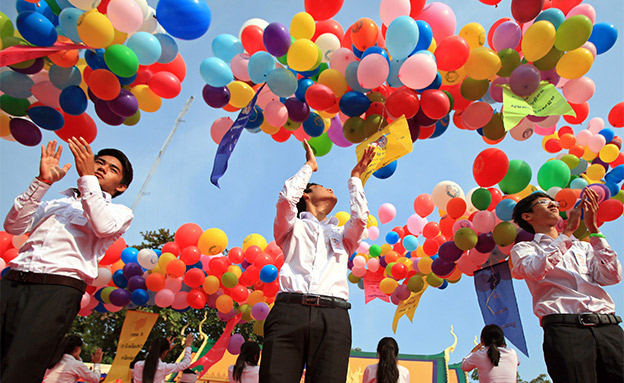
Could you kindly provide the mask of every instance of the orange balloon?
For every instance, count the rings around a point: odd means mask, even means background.
[[[555,201],[559,202],[559,210],[566,211],[572,209],[577,199],[577,195],[573,189],[566,188],[561,190],[557,193],[555,197]]]
[[[359,50],[363,51],[370,47],[374,46],[377,41],[377,37],[379,32],[378,26],[376,24],[372,19],[368,18],[362,18],[354,23],[351,28],[351,37],[353,45]]]
[[[105,69],[98,69],[89,75],[89,88],[97,98],[108,101],[115,99],[119,95],[121,88],[119,80],[113,73]]]
[[[560,144],[563,149],[570,149],[576,144],[576,140],[574,136],[574,134],[566,133],[562,135],[561,134],[559,141]]]
[[[79,59],[79,51],[76,49],[72,49],[70,50],[64,50],[52,53],[47,56],[53,63],[61,67],[70,68],[76,65]],[[71,40],[63,36],[59,36],[57,41],[62,43],[66,43],[73,44]]]
[[[569,154],[571,154],[577,157],[581,158],[585,152],[584,147],[580,145],[576,144],[569,149]]]
[[[459,197],[454,197],[447,202],[446,209],[448,214],[450,218],[456,219],[460,217],[465,213],[467,205],[464,199]]]

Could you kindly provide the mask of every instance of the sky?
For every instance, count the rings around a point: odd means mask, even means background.
[[[228,235],[229,247],[242,245],[243,238],[252,233],[260,233],[270,242],[277,198],[284,181],[295,173],[305,161],[303,146],[293,137],[285,143],[278,143],[264,133],[243,132],[218,189],[209,180],[217,147],[210,137],[210,128],[213,121],[225,115],[235,119],[237,114],[213,109],[202,102],[201,91],[204,83],[199,73],[199,64],[206,58],[212,56],[211,41],[222,32],[238,36],[239,27],[247,20],[255,17],[289,26],[292,16],[304,10],[303,0],[207,0],[212,12],[212,23],[206,34],[199,39],[188,41],[176,40],[187,65],[187,76],[178,97],[164,101],[161,109],[154,113],[142,113],[141,121],[135,126],[108,126],[98,120],[98,136],[92,144],[93,148],[115,147],[125,152],[133,163],[135,178],[129,189],[114,201],[131,206],[185,102],[192,95],[195,99],[173,139],[136,210],[133,224],[124,236],[127,244],[141,243],[141,232],[165,228],[175,231],[182,224],[193,221],[205,229],[220,228]],[[353,346],[373,353],[380,338],[394,335],[403,354],[436,354],[452,344],[451,326],[458,338],[457,348],[450,358],[451,363],[460,361],[474,346],[473,340],[480,332],[484,324],[479,310],[472,277],[464,277],[444,290],[429,288],[423,296],[412,323],[405,317],[400,320],[396,335],[392,331],[392,319],[397,306],[376,300],[364,305],[364,293],[355,285],[350,285],[351,314],[353,333]],[[465,192],[477,186],[472,176],[472,164],[478,153],[489,147],[476,132],[461,130],[452,125],[443,135],[435,139],[415,142],[413,152],[400,159],[396,173],[386,180],[371,178],[365,188],[371,213],[376,216],[378,207],[389,201],[397,208],[397,216],[392,222],[380,226],[381,236],[374,243],[382,245],[385,234],[395,226],[404,225],[413,213],[414,198],[422,193],[431,193],[436,184],[445,180],[456,181]],[[589,119],[600,116],[606,121],[609,110],[624,98],[624,52],[621,38],[612,49],[596,58],[588,75],[596,84],[596,93],[590,101]],[[0,139],[0,211],[8,211],[16,195],[24,191],[37,172],[40,150]],[[519,375],[529,379],[546,372],[541,346],[543,333],[532,311],[531,297],[523,281],[513,281],[530,357],[520,354]],[[319,170],[311,180],[334,189],[339,201],[334,211],[348,211],[347,180],[355,163],[355,147],[343,148],[335,146],[330,153],[318,158]],[[476,0],[446,0],[458,19],[455,34],[467,23],[478,22],[487,30],[498,19],[511,16],[510,0],[502,0],[498,7],[488,6]],[[534,135],[522,143],[507,137],[497,146],[511,158],[528,162],[533,171],[532,184],[536,185],[538,168],[552,156],[542,149],[540,136]],[[343,9],[334,17],[346,29],[361,17],[369,17],[381,25],[378,0],[345,0]],[[613,23],[620,32],[624,31],[624,11],[619,0],[588,1],[597,10],[596,22]],[[614,249],[624,255],[623,222],[621,216],[617,221],[605,224],[601,229]],[[75,186],[76,173],[73,168],[62,181],[52,187],[45,198],[57,198],[57,192]],[[624,307],[624,292],[620,284],[605,288],[614,299],[618,308]],[[15,21],[15,9],[4,1],[1,10]],[[66,149],[61,162],[74,163],[70,152]],[[43,141],[57,139],[53,133],[44,131]],[[574,125],[575,133],[586,125]],[[154,8],[157,2],[150,0],[149,4]],[[91,105],[88,112],[96,115]]]

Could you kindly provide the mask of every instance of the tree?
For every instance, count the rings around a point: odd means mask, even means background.
[[[167,356],[172,362],[183,351],[181,346],[184,336],[182,334],[184,328],[189,329],[197,335],[194,345],[200,345],[198,327],[206,314],[206,320],[202,327],[204,333],[212,340],[216,341],[222,335],[226,323],[218,318],[216,309],[207,307],[201,310],[191,309],[180,311],[169,308],[163,308],[155,306],[141,307],[135,310],[158,313],[159,317],[146,342],[146,346],[138,353],[137,360],[145,359],[151,340],[161,336],[174,336],[176,345]],[[69,333],[76,334],[82,337],[84,343],[81,356],[85,361],[90,361],[90,355],[100,346],[104,352],[102,363],[112,363],[117,347],[117,343],[128,308],[124,308],[116,313],[108,312],[94,312],[86,317],[78,316],[74,321]],[[148,248],[155,249],[160,248],[167,242],[174,241],[174,235],[167,229],[162,228],[154,231],[141,232],[143,243],[132,247],[139,249]],[[234,331],[241,334],[246,339],[250,339],[262,344],[263,338],[253,332],[253,322],[248,322],[243,324],[239,324]]]
[[[529,381],[526,381],[521,378],[519,374],[517,374],[517,383],[551,383],[551,382],[548,378],[548,374],[541,374],[537,377]],[[478,382],[479,380],[478,370],[475,368],[470,375],[470,379],[474,381],[474,382]]]

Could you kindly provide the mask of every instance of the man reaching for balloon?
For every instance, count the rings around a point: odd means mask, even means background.
[[[332,190],[317,184],[308,183],[311,176],[318,168],[315,156],[308,142],[304,141],[306,152],[306,163],[293,177],[287,180],[279,196],[274,227],[275,240],[284,253],[285,262],[279,276],[281,290],[265,323],[263,352],[260,371],[260,382],[287,383],[299,381],[305,365],[307,382],[345,382],[351,345],[351,327],[349,313],[347,274],[349,255],[356,251],[367,223],[369,211],[360,176],[375,156],[374,147],[369,146],[353,169],[349,183],[351,217],[344,227],[337,227],[338,219],[328,216],[338,201]]]

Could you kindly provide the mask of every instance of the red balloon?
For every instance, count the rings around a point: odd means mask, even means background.
[[[560,9],[564,14],[566,14],[573,8],[582,2],[582,0],[552,0],[552,7]]]
[[[499,202],[503,199],[502,194],[500,190],[496,188],[488,188],[489,193],[490,191],[491,198],[491,202],[487,210],[489,211],[493,211],[496,207]]]
[[[552,138],[548,140],[547,140],[545,144],[544,145],[545,150],[549,153],[556,153],[562,150],[562,147],[559,139]]]
[[[238,303],[242,303],[247,299],[249,295],[249,291],[246,287],[241,285],[242,284],[238,284],[229,290],[229,294],[233,300],[237,302]]]
[[[322,111],[326,110],[332,107],[336,104],[336,97],[332,89],[325,85],[316,83],[307,88],[305,95],[305,100],[309,107],[317,110]]]
[[[433,200],[431,195],[424,193],[417,196],[414,202],[414,211],[421,217],[426,217],[434,211],[435,207]]]
[[[186,65],[184,60],[182,56],[178,53],[175,59],[168,63],[163,64],[161,63],[155,63],[147,67],[152,73],[156,73],[162,71],[167,71],[173,73],[182,83],[186,75]]]
[[[262,254],[262,250],[259,246],[253,245],[251,245],[246,249],[244,254],[245,258],[245,260],[249,263],[254,263],[255,258],[261,254]]]
[[[420,127],[418,139],[419,139],[423,140],[431,137],[435,131],[436,127],[435,124],[431,126],[424,126]]]
[[[265,297],[274,297],[280,289],[279,280],[280,279],[276,279],[276,280],[270,283],[266,284],[264,284],[263,290]]]
[[[453,99],[453,105],[452,109],[457,111],[461,111],[467,108],[472,102],[472,101],[465,99],[461,94],[461,83],[451,86],[444,86],[440,89],[448,91]]]
[[[344,0],[325,0],[321,1],[317,0],[305,0],[305,11],[311,15],[317,21],[329,19],[338,13],[343,6]]]
[[[12,241],[13,235],[9,234],[4,231],[0,231],[0,257],[2,257],[3,253],[8,249],[13,247]]]
[[[170,253],[176,256],[177,257],[180,253],[181,250],[179,245],[177,243],[173,242],[168,242],[163,245],[163,246],[161,250],[162,253]]]
[[[462,67],[466,62],[470,54],[470,47],[466,40],[463,37],[455,35],[451,35],[444,38],[437,46],[435,53],[438,69],[445,71],[453,71]]]
[[[225,256],[218,256],[213,258],[209,261],[209,268],[211,272],[218,276],[220,276],[227,271],[228,265],[228,263]]]
[[[617,128],[624,127],[624,101],[615,105],[610,111],[608,116],[608,120],[609,122],[612,126]]]
[[[428,117],[436,120],[441,118],[448,114],[450,110],[450,101],[447,95],[442,90],[436,89],[430,89],[425,91],[421,95],[421,107],[424,114]]]
[[[520,23],[525,23],[533,19],[540,13],[542,9],[544,4],[544,0],[512,0],[511,9],[513,17]]]
[[[268,264],[271,264],[273,260],[270,255],[266,254],[267,253],[263,253],[256,256],[253,263],[258,269],[262,269],[262,267]]]
[[[163,98],[169,99],[174,98],[180,93],[181,89],[181,85],[180,81],[173,73],[165,71],[155,73],[153,76],[151,76],[147,83],[150,89],[157,95]]]
[[[352,24],[347,30],[344,35],[343,39],[341,41],[341,47],[343,47],[347,48],[351,50],[352,48],[352,39],[351,37],[353,26]]]
[[[507,21],[512,21],[512,19],[508,17],[504,17],[495,22],[489,29],[487,38],[489,47],[493,47],[493,36],[494,32],[498,27],[501,24]]]
[[[107,14],[107,10],[110,0],[102,0],[98,6],[97,7],[98,11],[103,14]]]
[[[175,242],[183,249],[188,246],[197,246],[199,238],[203,232],[200,226],[194,223],[185,223],[179,227],[175,234]]]
[[[291,135],[290,131],[282,127],[281,127],[279,131],[271,136],[275,141],[280,142],[285,142],[289,139]]]
[[[185,284],[191,287],[198,287],[202,285],[204,281],[206,276],[204,272],[200,269],[196,268],[190,268],[185,274],[183,279]]]
[[[502,150],[495,148],[487,148],[477,155],[473,164],[473,175],[478,185],[482,187],[488,187],[494,185],[503,179],[508,171],[509,163],[508,157]]]
[[[257,52],[266,50],[264,46],[263,37],[264,32],[262,28],[256,25],[249,25],[242,31],[241,36],[241,42],[245,51],[247,51],[250,56]]]
[[[142,66],[141,65],[137,73],[137,77],[136,77],[134,82],[130,85],[132,87],[143,84],[148,84],[149,80],[153,75],[152,71],[146,67]]]
[[[106,250],[104,257],[100,260],[99,265],[110,265],[120,260],[121,253],[127,246],[125,241],[121,236]]]
[[[98,69],[89,75],[89,88],[97,98],[108,101],[112,100],[118,96],[121,89],[121,85],[117,76],[108,70],[104,69]]]
[[[478,0],[484,4],[489,5],[497,5],[502,0]]]
[[[575,112],[576,113],[576,117],[569,115],[565,115],[563,116],[566,122],[573,125],[580,124],[586,119],[589,114],[590,108],[588,102],[583,102],[585,103],[579,104],[569,103]]]
[[[241,247],[234,247],[229,250],[227,255],[229,260],[234,264],[239,264],[243,262],[244,258],[244,253]]]
[[[198,289],[193,289],[188,292],[186,299],[189,306],[195,309],[203,309],[207,302],[207,297],[206,293],[202,290]]]
[[[415,18],[420,14],[425,5],[426,1],[427,0],[410,0],[411,7],[410,8],[410,17]]]
[[[343,28],[340,23],[333,19],[329,19],[327,20],[317,21],[315,25],[315,32],[312,38],[312,41],[316,41],[319,36],[325,33],[331,33],[335,35],[341,41],[342,41],[345,33]]]
[[[604,222],[612,221],[617,219],[621,216],[624,211],[624,207],[621,201],[614,199],[608,199],[601,203],[598,208],[597,215],[597,219]]]
[[[389,114],[395,118],[397,118],[403,115],[407,118],[413,117],[418,111],[420,107],[420,102],[416,92],[408,88],[400,88],[389,95],[386,100],[385,106]]]
[[[457,219],[464,215],[467,207],[466,202],[463,198],[455,197],[447,202],[446,209],[448,215],[453,219]]]
[[[372,102],[368,110],[366,112],[365,117],[367,117],[371,115],[381,115],[384,119],[388,119],[389,116],[387,108],[383,103],[379,102]]]
[[[2,257],[7,264],[12,260],[18,256],[18,249],[14,248],[10,248],[6,250],[5,251],[2,255]]]
[[[187,265],[193,265],[200,261],[201,256],[201,252],[198,247],[194,245],[189,245],[191,246],[186,246],[182,251],[180,255],[180,260],[181,260]]]
[[[89,115],[85,113],[75,116],[62,112],[65,122],[64,127],[54,132],[59,138],[66,142],[73,137],[83,137],[88,143],[92,143],[95,139],[97,135],[97,127],[94,120]]]

